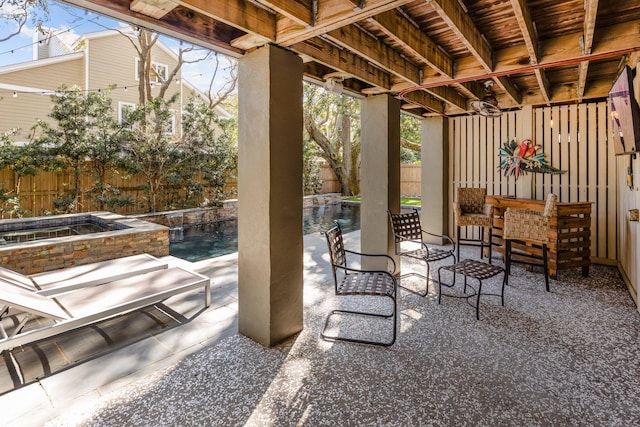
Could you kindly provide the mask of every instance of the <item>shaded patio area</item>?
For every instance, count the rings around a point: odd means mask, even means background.
[[[494,297],[481,300],[480,321],[476,321],[473,309],[462,299],[445,298],[439,306],[433,285],[425,299],[401,289],[399,303],[401,322],[397,343],[390,348],[323,342],[318,335],[330,308],[356,303],[344,298],[339,301],[334,298],[323,237],[317,234],[305,237],[304,329],[299,335],[269,350],[237,333],[234,257],[194,264],[195,269],[214,278],[213,306],[183,325],[154,332],[125,347],[49,375],[32,384],[0,396],[0,400],[15,425],[125,425],[468,425],[632,425],[640,423],[638,361],[640,350],[640,317],[616,268],[594,265],[588,278],[581,277],[579,269],[569,270],[551,282],[551,293],[545,293],[542,273],[515,267],[505,293],[505,308]],[[347,332],[375,334],[375,324],[353,323]],[[188,302],[167,303],[186,318],[192,315]],[[358,247],[359,232],[346,235],[348,247]],[[462,257],[476,257],[477,248],[462,247]],[[30,402],[20,415],[18,401]],[[111,371],[122,370],[112,378],[98,367]],[[500,278],[487,282],[489,288],[500,285]]]

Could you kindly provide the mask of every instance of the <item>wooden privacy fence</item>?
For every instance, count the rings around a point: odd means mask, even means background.
[[[523,111],[505,112],[501,117],[463,116],[450,119],[450,158],[450,200],[454,200],[455,188],[459,186],[468,187],[486,187],[488,194],[544,199],[549,192],[557,194],[560,202],[592,202],[591,219],[591,257],[603,260],[616,260],[617,228],[616,224],[617,188],[616,160],[614,156],[613,145],[609,140],[608,106],[606,102],[537,108],[533,109],[532,131],[522,130],[526,122]],[[503,143],[515,138],[531,138],[533,142],[541,146],[550,165],[568,171],[563,175],[533,174],[519,178],[516,184],[514,177],[505,177],[499,167],[499,148]],[[453,236],[454,226],[453,213],[450,213],[449,232]],[[477,237],[478,230],[467,230],[468,237]]]
[[[401,195],[411,197],[421,197],[421,165],[417,164],[401,164]],[[322,180],[321,194],[330,193],[341,192],[341,187],[331,167],[327,165],[320,166],[319,178]]]
[[[72,178],[70,174],[58,172],[40,171],[39,175],[23,177],[20,186],[20,207],[35,216],[42,215],[55,209],[53,200],[68,189]],[[144,182],[144,178],[140,176],[127,176],[123,174],[115,174],[108,179],[109,184],[120,189],[122,196],[129,196],[135,201],[135,205],[111,209],[120,214],[142,213],[147,211],[147,205],[145,199],[145,192],[139,188]],[[15,188],[17,181],[17,175],[10,170],[5,169],[0,172],[0,188],[6,192]],[[78,212],[87,212],[99,210],[99,206],[89,198],[87,194],[82,194],[79,199]],[[91,188],[95,184],[90,176],[82,175],[80,183],[81,188]],[[224,190],[228,192],[234,191],[237,185],[235,178],[228,180]],[[6,219],[10,217],[10,212],[4,212],[1,219]],[[165,207],[159,205],[159,210]]]

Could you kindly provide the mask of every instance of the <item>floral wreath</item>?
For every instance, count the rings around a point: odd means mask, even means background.
[[[526,172],[535,173],[564,174],[566,170],[561,170],[549,165],[545,158],[545,154],[540,150],[541,146],[535,144],[529,139],[525,139],[519,144],[514,139],[505,143],[499,149],[500,164],[499,168],[503,170],[505,178],[512,175],[517,179],[522,172],[523,176]]]

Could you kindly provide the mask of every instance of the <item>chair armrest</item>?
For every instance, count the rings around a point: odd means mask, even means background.
[[[396,283],[395,271],[391,272],[383,270],[372,270],[360,269],[351,267],[347,267],[340,265],[334,265],[335,269],[340,269],[345,271],[345,273],[353,272],[354,273],[362,273],[383,274],[388,276],[394,281],[392,282]]]
[[[393,270],[389,273],[394,274],[395,274],[396,270],[396,263],[394,259],[390,256],[385,254],[371,254],[363,253],[345,249],[345,253],[350,253],[356,255],[368,257],[385,257],[392,262]],[[368,271],[370,270],[358,270],[356,269],[352,271]]]
[[[456,223],[457,224],[462,213],[459,202],[453,202],[452,205],[453,205],[454,215]]]
[[[421,230],[422,232],[423,233],[433,237],[441,238],[441,239],[449,241],[444,245],[454,245],[454,243],[452,239],[448,236],[446,235],[429,232],[425,230]]]

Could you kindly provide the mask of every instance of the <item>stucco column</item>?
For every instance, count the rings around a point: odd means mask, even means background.
[[[399,212],[400,206],[400,100],[385,94],[370,97],[362,100],[361,127],[361,246],[364,253],[387,253],[395,258],[399,269],[399,263],[394,251],[393,238],[386,211]],[[363,267],[368,268],[385,268],[385,263],[379,260],[363,259]]]
[[[450,205],[449,196],[448,167],[449,163],[448,156],[448,132],[449,126],[448,119],[439,116],[424,118],[421,122],[421,138],[422,142],[421,151],[421,198],[422,202],[421,215],[421,224],[425,230],[439,234],[448,234],[449,226],[448,222]],[[443,243],[441,239],[425,236],[425,240],[430,243],[439,244]]]
[[[291,52],[272,46],[266,46],[244,56],[239,62],[238,199],[238,308],[239,332],[265,346],[272,346],[303,329],[303,243],[302,220],[302,84],[303,72],[301,59]]]

